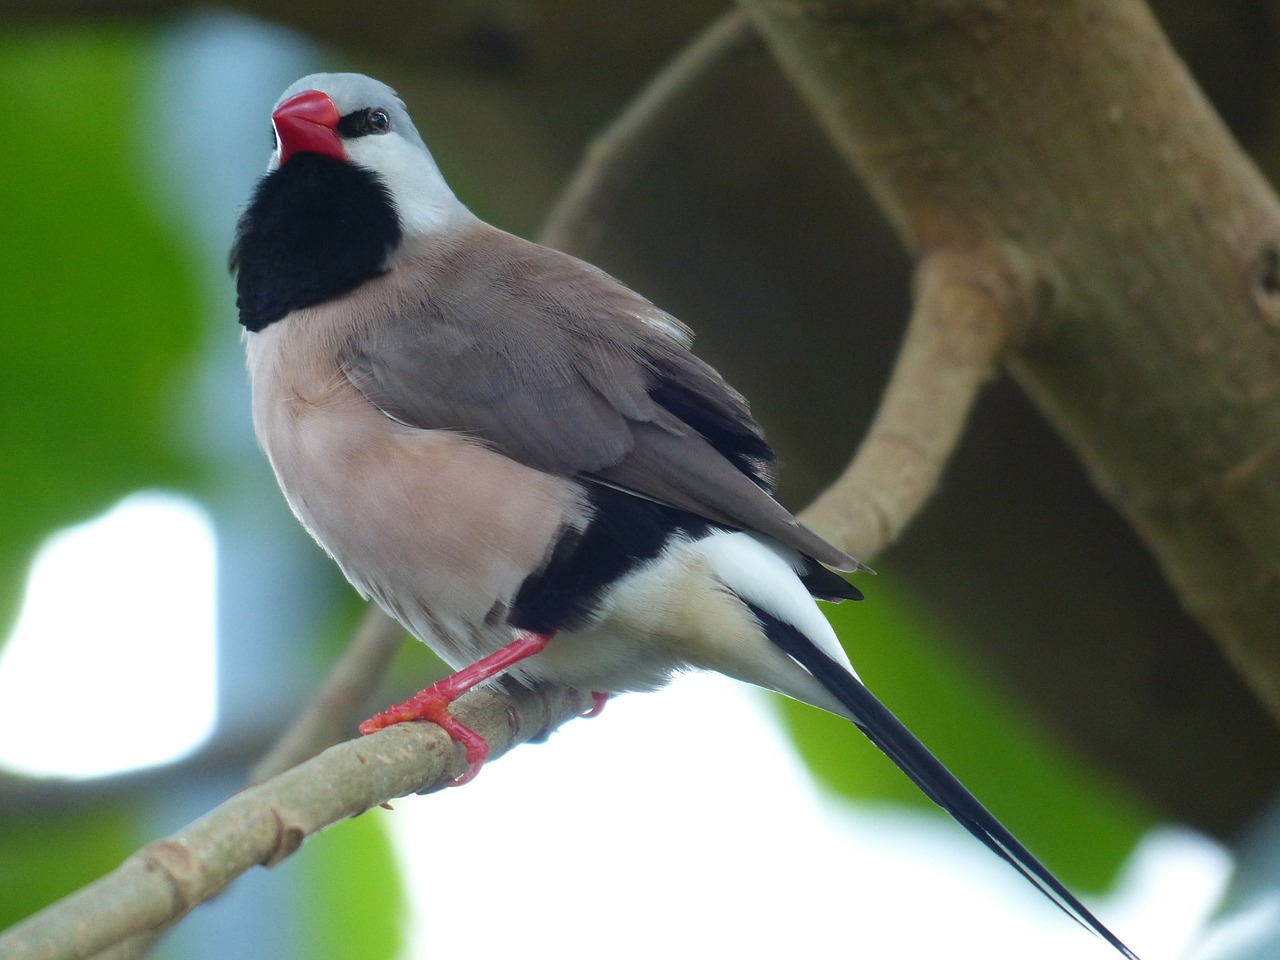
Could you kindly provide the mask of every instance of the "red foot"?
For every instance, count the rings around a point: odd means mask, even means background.
[[[591,694],[595,705],[581,716],[585,719],[591,719],[597,717],[602,713],[605,706],[611,695],[607,692],[593,691]]]
[[[468,763],[468,770],[450,785],[461,785],[468,782],[476,776],[487,758],[489,751],[486,741],[451,714],[450,705],[458,694],[442,688],[451,677],[422,691],[413,697],[389,708],[362,723],[359,728],[361,733],[367,735],[394,724],[414,720],[428,720],[440,726],[456,741],[464,746]]]
[[[449,710],[455,699],[516,663],[543,650],[553,635],[523,633],[512,642],[490,655],[425,689],[410,699],[392,706],[362,723],[359,728],[362,734],[368,735],[393,724],[422,719],[432,721],[441,727],[456,741],[464,746],[468,763],[468,770],[449,785],[459,786],[471,781],[478,774],[489,754],[489,748],[485,739],[460,722]],[[597,701],[597,709],[603,702]]]

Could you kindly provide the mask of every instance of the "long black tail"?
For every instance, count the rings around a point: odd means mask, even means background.
[[[1067,914],[1115,948],[1129,960],[1138,960],[1137,956],[1099,920],[1017,840],[883,704],[842,665],[823,652],[798,629],[751,604],[752,611],[760,621],[767,636],[804,667],[849,710],[860,730],[928,796],[977,838],[1020,873]]]

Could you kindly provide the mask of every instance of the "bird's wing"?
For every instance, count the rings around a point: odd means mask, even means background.
[[[858,562],[804,527],[770,496],[773,454],[741,395],[687,349],[688,335],[683,325],[599,270],[573,258],[481,224],[451,239],[412,242],[367,297],[389,314],[359,328],[341,350],[342,369],[369,400],[393,418],[415,427],[465,431],[519,462],[552,474],[597,480],[730,526],[764,533],[829,566],[852,571]]]

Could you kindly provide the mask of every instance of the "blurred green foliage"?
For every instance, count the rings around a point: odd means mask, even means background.
[[[303,870],[300,901],[305,907],[297,925],[302,941],[297,954],[313,960],[393,960],[402,953],[404,919],[408,910],[383,811],[374,810],[313,837],[296,856]]]
[[[14,110],[13,135],[0,138],[0,192],[5,216],[0,222],[0,286],[4,290],[0,454],[7,481],[0,503],[0,645],[16,613],[31,556],[47,534],[99,512],[138,488],[199,489],[209,469],[186,453],[170,411],[195,363],[193,354],[205,312],[198,302],[194,251],[175,233],[145,180],[143,125],[160,121],[140,114],[153,60],[154,35],[145,29],[95,28],[23,31],[0,37],[0,98]],[[52,809],[7,810],[0,819],[0,930],[109,871],[150,837],[142,821],[148,804],[116,799]],[[398,951],[402,898],[385,830],[369,817],[311,843],[300,857],[301,900],[308,905],[303,956],[392,958]]]
[[[0,141],[4,218],[0,236],[0,285],[5,297],[0,405],[5,426],[0,432],[0,459],[6,474],[5,496],[0,499],[0,624],[11,624],[31,553],[48,532],[96,513],[116,499],[140,487],[190,485],[197,477],[197,466],[175,445],[163,408],[192,353],[199,316],[191,267],[181,246],[160,220],[139,174],[136,104],[146,78],[147,35],[140,31],[99,29],[19,33],[0,38],[0,97],[20,119]]]
[[[42,810],[0,816],[0,931],[116,867],[138,844],[136,817],[128,804],[117,800],[70,809]]]
[[[24,118],[0,143],[0,188],[5,214],[0,231],[0,284],[6,301],[0,319],[3,335],[0,449],[7,484],[0,511],[0,644],[13,620],[33,551],[48,533],[100,511],[136,488],[191,484],[199,474],[172,441],[162,406],[193,348],[199,315],[187,253],[158,216],[137,173],[135,105],[144,86],[148,33],[136,30],[98,29],[70,31],[27,31],[0,37],[0,96]],[[117,800],[65,809],[5,813],[0,828],[0,928],[117,866],[141,842],[135,807]]]

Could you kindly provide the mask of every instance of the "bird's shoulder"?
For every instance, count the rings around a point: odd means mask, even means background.
[[[383,316],[358,328],[340,353],[343,370],[367,398],[387,415],[412,426],[465,432],[522,464],[563,477],[603,484],[725,526],[761,532],[833,566],[852,570],[856,562],[810,532],[771,497],[775,456],[742,395],[690,350],[687,328],[607,273],[577,259],[476,222],[465,231],[407,241],[369,299],[382,303]]]
[[[692,335],[686,326],[602,270],[573,257],[478,223],[453,235],[408,240],[381,283],[389,287],[378,294],[389,315],[354,333],[344,352],[343,366],[373,401],[396,418],[415,425],[475,430],[483,420],[482,438],[535,458],[534,466],[586,473],[615,464],[634,446],[634,428],[647,424],[673,436],[699,437],[759,483],[767,487],[773,456],[745,400],[711,367],[689,351]],[[537,454],[539,438],[551,444]]]

